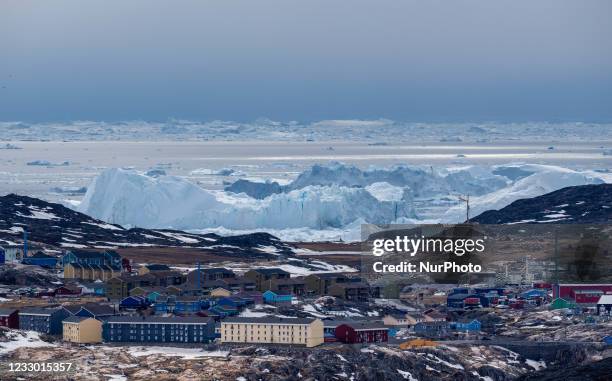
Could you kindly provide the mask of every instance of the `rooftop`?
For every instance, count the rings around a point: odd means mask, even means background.
[[[307,318],[290,318],[268,317],[228,317],[223,320],[222,323],[241,323],[264,324],[273,324],[296,325],[309,325],[317,319]]]
[[[251,270],[257,272],[263,275],[283,274],[285,274],[289,275],[290,274],[286,271],[279,268],[259,268]]]
[[[19,311],[20,315],[24,314],[41,315],[50,315],[54,313],[60,309],[56,308],[50,308],[30,307],[25,307]]]
[[[6,316],[10,315],[16,311],[16,309],[14,308],[0,308],[0,316]]]
[[[75,316],[70,316],[63,320],[63,322],[74,323],[78,323],[84,320],[89,319],[89,317]]]
[[[207,324],[213,322],[213,319],[206,317],[192,316],[182,317],[178,317],[144,316],[115,316],[109,318],[106,322],[113,323],[167,323],[171,324],[192,323],[196,323]]]

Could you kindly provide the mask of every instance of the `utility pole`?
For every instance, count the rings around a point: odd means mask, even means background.
[[[466,223],[469,223],[470,219],[470,196],[468,193],[465,197],[463,196],[459,196],[459,200],[465,202],[466,204]]]

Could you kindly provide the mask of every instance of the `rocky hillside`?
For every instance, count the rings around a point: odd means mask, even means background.
[[[0,197],[0,244],[21,243],[26,230],[29,242],[66,249],[73,248],[145,247],[173,246],[199,248],[215,253],[227,255],[248,255],[252,257],[275,257],[281,254],[292,255],[292,248],[266,232],[224,237],[214,234],[196,234],[173,230],[161,229],[156,230],[136,228],[126,229],[119,225],[109,224],[55,203],[50,203],[39,199],[12,194]]]
[[[579,223],[583,224],[612,222],[612,184],[598,184],[596,185],[588,185],[567,187],[538,197],[518,200],[499,210],[489,210],[472,219],[470,221],[485,224],[535,223]]]

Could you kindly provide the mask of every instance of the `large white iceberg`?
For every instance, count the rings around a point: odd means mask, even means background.
[[[149,228],[253,230],[274,231],[308,229],[320,231],[337,229],[344,230],[351,226],[357,229],[359,223],[447,222],[451,223],[462,222],[465,218],[465,205],[457,199],[459,195],[471,194],[471,217],[490,209],[499,209],[518,199],[538,196],[564,187],[606,182],[606,175],[588,171],[581,172],[561,167],[527,164],[514,164],[489,167],[473,166],[442,169],[427,169],[399,166],[386,169],[375,168],[364,170],[340,164],[326,166],[315,166],[301,175],[280,192],[261,199],[250,197],[246,194],[206,190],[184,178],[162,175],[153,177],[131,170],[107,169],[94,179],[78,208],[82,212],[110,223]]]
[[[103,171],[92,183],[78,209],[82,212],[108,222],[129,226],[152,228],[199,229],[222,227],[230,229],[251,229],[268,228],[277,229],[305,227],[319,229],[343,227],[360,218],[371,223],[384,223],[402,217],[406,218],[415,217],[410,202],[379,200],[364,188],[333,186],[310,186],[297,190],[273,195],[263,200],[258,200],[242,195],[234,195],[206,190],[182,178],[171,176],[151,177],[134,171],[114,168]]]

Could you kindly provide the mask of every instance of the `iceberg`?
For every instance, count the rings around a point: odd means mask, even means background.
[[[531,175],[521,178],[510,186],[485,195],[475,197],[470,200],[471,212],[471,216],[476,216],[488,210],[498,210],[510,204],[516,200],[535,197],[543,195],[565,187],[592,184],[600,184],[606,182],[603,178],[560,167],[540,165],[526,165],[514,166],[517,171],[532,173]],[[465,220],[465,205],[457,205],[450,208],[441,218],[441,222],[454,223]]]
[[[556,166],[528,164],[510,164],[495,166],[462,166],[451,168],[423,168],[404,166],[362,169],[337,163],[328,166],[316,165],[299,175],[294,181],[286,185],[274,183],[254,183],[244,180],[232,191],[207,190],[185,178],[155,173],[155,176],[129,169],[108,169],[99,174],[89,186],[78,210],[103,221],[128,227],[169,228],[185,230],[264,231],[283,237],[283,231],[294,237],[355,237],[360,224],[417,223],[456,223],[465,220],[465,206],[457,196],[469,194],[473,217],[487,210],[502,208],[519,199],[538,196],[564,187],[608,182],[610,176],[592,171],[578,171]]]
[[[379,200],[364,188],[352,188],[335,185],[329,186],[308,186],[302,189],[273,195],[262,200],[254,199],[243,194],[235,195],[224,192],[208,191],[185,179],[173,176],[161,176],[153,177],[131,170],[113,168],[104,171],[94,179],[78,208],[82,212],[110,223],[149,228],[202,229],[221,227],[232,229],[258,229],[265,228],[278,229],[307,227],[317,229],[340,228],[360,219],[372,223],[387,223],[401,217],[406,218],[416,217],[409,199],[403,198],[398,201]]]

